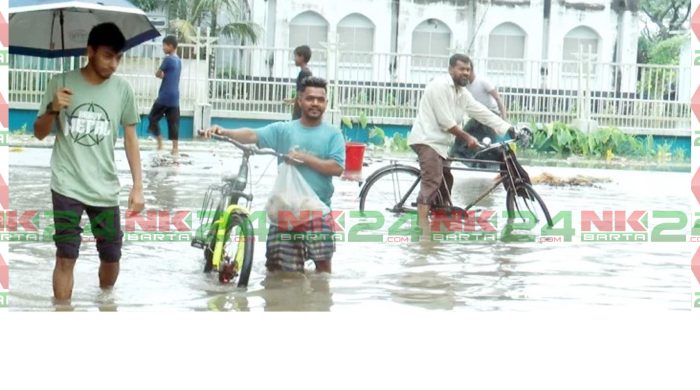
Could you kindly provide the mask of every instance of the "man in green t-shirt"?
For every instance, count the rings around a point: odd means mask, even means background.
[[[87,211],[100,259],[99,276],[100,287],[109,288],[115,284],[119,273],[122,241],[119,201],[120,186],[114,155],[114,151],[120,125],[124,126],[124,142],[133,182],[128,201],[128,212],[140,212],[144,207],[139,147],[135,126],[139,121],[133,90],[125,80],[113,75],[122,57],[126,39],[114,23],[104,23],[94,27],[89,33],[87,51],[88,62],[85,67],[56,76],[49,83],[34,125],[34,136],[43,140],[53,129],[56,135],[51,158],[51,188],[55,228],[56,262],[53,274],[53,290],[56,301],[69,300],[72,295],[74,266],[78,257],[82,230],[79,223],[83,213]]]

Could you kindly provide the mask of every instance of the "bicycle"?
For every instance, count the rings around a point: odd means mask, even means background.
[[[506,207],[508,223],[512,224],[517,218],[528,222],[533,215],[538,223],[541,219],[539,215],[538,208],[549,226],[553,226],[550,214],[543,200],[528,182],[527,174],[518,162],[510,145],[517,142],[526,143],[532,132],[527,128],[521,128],[520,137],[493,144],[480,145],[480,149],[472,159],[448,158],[449,161],[473,165],[471,166],[451,166],[450,170],[490,172],[499,172],[500,176],[492,185],[473,200],[465,208],[454,207],[440,196],[432,207],[432,211],[445,209],[465,213],[496,189],[502,183],[506,190]],[[398,163],[395,159],[391,164],[376,171],[369,176],[360,192],[360,212],[365,213],[368,202],[376,207],[371,210],[388,211],[396,215],[407,213],[417,213],[417,201],[420,179],[420,170],[416,167]],[[499,151],[502,160],[482,160],[475,157],[489,151]],[[381,200],[388,203],[380,205]]]
[[[249,160],[252,155],[270,155],[282,158],[287,157],[271,149],[261,149],[254,145],[246,145],[232,139],[218,135],[212,134],[212,138],[231,143],[243,152],[238,174],[223,177],[221,183],[212,185],[207,190],[202,205],[202,228],[198,229],[191,242],[192,246],[204,250],[205,265],[204,272],[209,273],[215,270],[219,273],[219,281],[223,283],[229,283],[238,277],[237,287],[246,287],[251,273],[254,251],[254,229],[249,218],[250,214],[249,209],[253,199],[252,193],[245,193],[248,182],[250,169]],[[245,207],[239,204],[242,198],[246,201]]]

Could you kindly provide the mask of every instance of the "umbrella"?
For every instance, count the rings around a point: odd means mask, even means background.
[[[119,27],[126,39],[125,50],[152,39],[160,35],[143,11],[126,0],[102,0],[98,1],[76,0],[10,0],[9,20],[10,38],[9,54],[16,54],[52,58],[85,55],[89,31],[96,25],[105,22],[113,22]]]

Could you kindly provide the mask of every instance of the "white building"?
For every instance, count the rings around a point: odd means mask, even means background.
[[[592,54],[594,63],[636,64],[638,32],[637,0],[384,0],[249,0],[252,21],[263,27],[264,35],[258,45],[269,48],[292,48],[306,43],[313,49],[312,69],[320,75],[381,81],[424,82],[437,71],[444,71],[448,54],[456,52],[468,53],[476,62],[477,72],[486,68],[490,76],[512,87],[541,87],[570,89],[581,70],[575,62],[582,55]],[[590,81],[600,86],[593,89],[634,91],[636,72],[613,72],[609,66],[592,65],[589,71]],[[327,43],[338,44],[341,54],[336,69],[327,69]],[[280,60],[290,67],[290,60],[275,58],[274,64],[280,64]],[[289,69],[271,72],[276,75],[286,75]]]

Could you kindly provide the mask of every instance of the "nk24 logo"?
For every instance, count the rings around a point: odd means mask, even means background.
[[[521,212],[522,218],[507,224],[507,211],[479,210],[469,212],[462,218],[434,219],[431,226],[432,233],[456,233],[495,236],[516,236],[519,241],[560,242],[571,242],[576,236],[580,241],[591,242],[700,242],[700,213],[693,214],[694,224],[689,225],[690,218],[687,212],[676,210],[604,210],[558,211],[552,218],[553,226],[548,226],[541,216],[533,213]],[[350,242],[388,242],[387,237],[414,237],[418,228],[415,214],[405,214],[398,217],[385,211],[335,210],[325,217],[338,238]],[[125,234],[135,233],[144,238],[160,239],[154,234],[175,233],[178,239],[186,240],[188,236],[209,228],[204,223],[212,218],[201,211],[181,210],[157,210],[149,209],[137,215],[122,215],[122,229]],[[21,241],[50,240],[55,229],[53,211],[23,210],[0,211],[0,241]],[[254,211],[249,215],[257,239],[265,239],[268,231],[268,219],[265,211]],[[308,214],[300,216],[290,215],[290,222],[296,223],[312,216]],[[84,223],[85,234],[90,234],[90,223]],[[172,240],[171,236],[162,236],[162,240]],[[399,243],[412,240],[392,240]],[[37,236],[33,239],[25,236]]]

